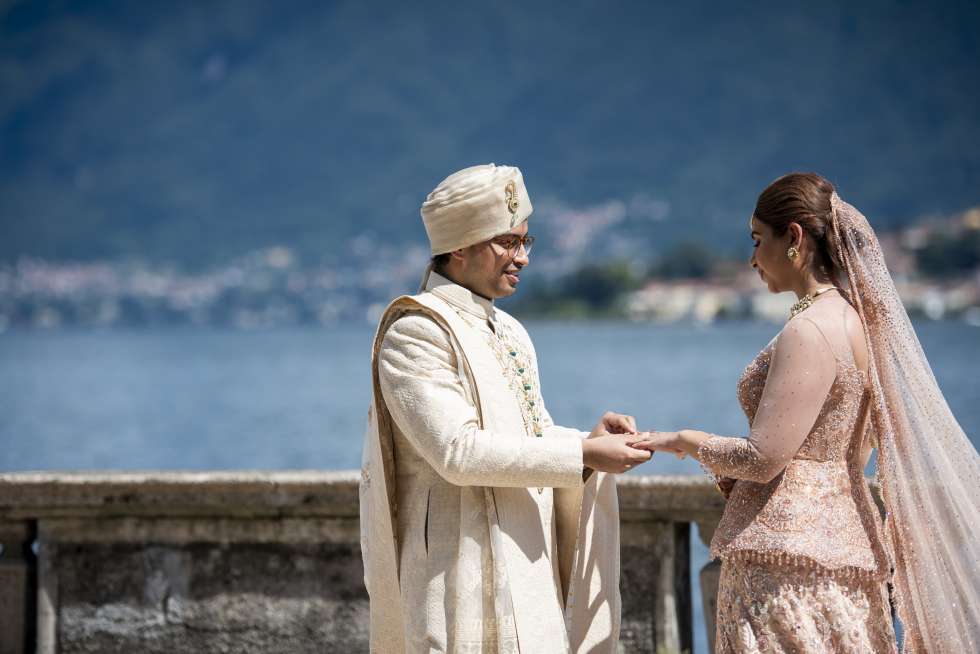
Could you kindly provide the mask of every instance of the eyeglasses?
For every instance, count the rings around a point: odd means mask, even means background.
[[[522,244],[526,255],[530,253],[535,241],[535,237],[530,235],[521,236],[513,234],[508,234],[493,238],[490,242],[504,248],[508,255],[513,256],[517,255]]]

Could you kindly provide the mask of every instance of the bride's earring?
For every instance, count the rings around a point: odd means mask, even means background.
[[[795,261],[799,255],[799,250],[794,246],[790,246],[787,251],[787,256],[791,261]]]

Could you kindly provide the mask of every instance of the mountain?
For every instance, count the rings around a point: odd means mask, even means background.
[[[680,241],[697,240],[726,251],[749,249],[744,227],[757,195],[768,181],[789,170],[815,170],[827,176],[878,225],[890,226],[980,203],[980,5],[974,2],[683,3],[635,2],[311,2],[0,1],[0,262],[28,255],[54,260],[141,259],[201,268],[268,245],[288,245],[306,261],[341,261],[356,243],[425,242],[417,206],[442,177],[463,166],[490,161],[521,165],[537,210],[543,249],[575,240],[591,254],[657,251]]]

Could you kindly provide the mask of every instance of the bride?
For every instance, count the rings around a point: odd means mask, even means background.
[[[776,179],[759,197],[750,225],[755,248],[750,263],[772,292],[792,291],[799,297],[784,328],[749,365],[738,382],[737,395],[751,425],[748,439],[719,436],[699,431],[655,432],[634,446],[695,456],[729,494],[725,510],[711,544],[711,556],[722,560],[716,639],[717,652],[895,652],[896,648],[886,582],[893,584],[895,605],[904,628],[904,652],[980,652],[980,506],[980,460],[944,400],[887,271],[876,236],[861,212],[840,199],[831,183],[819,175],[795,173]],[[887,516],[882,524],[863,475],[872,447],[879,448],[878,471]]]

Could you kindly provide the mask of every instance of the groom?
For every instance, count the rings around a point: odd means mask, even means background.
[[[362,551],[370,603],[371,651],[380,653],[423,652],[512,653],[615,652],[620,614],[618,579],[618,512],[614,478],[603,473],[619,473],[649,459],[649,452],[629,447],[636,424],[630,416],[606,413],[591,434],[554,425],[542,401],[534,348],[521,323],[494,306],[494,299],[515,293],[533,241],[526,231],[532,207],[519,169],[491,164],[464,169],[443,180],[420,209],[434,256],[419,295],[395,299],[381,318],[372,355],[373,397],[365,443],[360,498]]]

